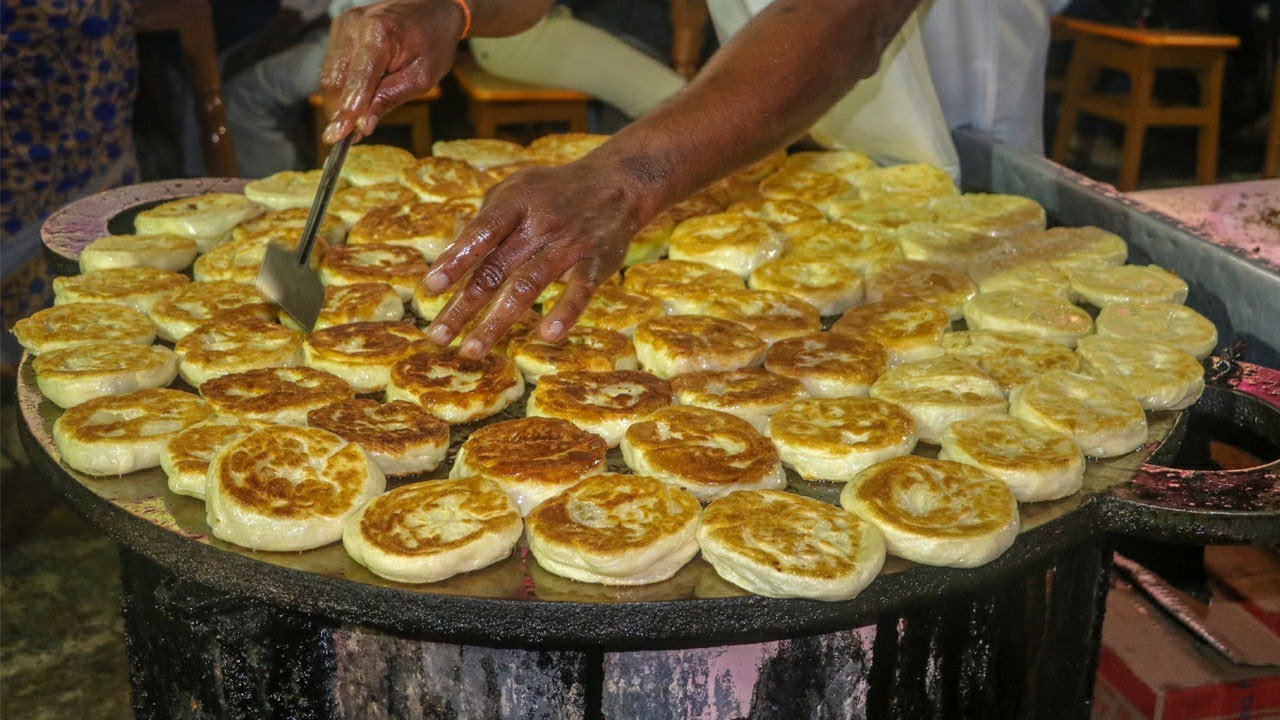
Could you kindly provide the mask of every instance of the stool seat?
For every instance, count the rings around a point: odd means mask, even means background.
[[[1056,162],[1065,162],[1080,112],[1121,123],[1125,129],[1118,188],[1124,192],[1136,188],[1146,129],[1153,126],[1189,126],[1198,128],[1197,159],[1197,181],[1203,185],[1215,181],[1225,52],[1239,46],[1239,40],[1232,36],[1127,28],[1065,17],[1053,24],[1056,35],[1072,40],[1074,45],[1063,90],[1063,98],[1051,155]],[[1162,105],[1152,95],[1157,71],[1179,70],[1193,72],[1199,85],[1199,99],[1196,105]],[[1103,70],[1118,71],[1129,76],[1132,88],[1128,94],[1095,92],[1094,88]]]
[[[1062,17],[1055,19],[1062,29],[1071,34],[1082,33],[1097,37],[1106,38],[1137,46],[1165,48],[1232,49],[1239,47],[1239,38],[1229,35],[1205,34],[1193,32],[1173,30],[1159,30],[1131,28],[1072,18]]]
[[[587,128],[587,104],[591,98],[589,94],[570,89],[535,85],[505,79],[485,72],[468,53],[458,52],[451,73],[468,100],[468,113],[476,138],[495,138],[498,127],[503,125],[552,122],[567,124],[570,132],[585,132]]]
[[[436,86],[430,89],[421,97],[407,102],[389,112],[380,119],[379,126],[406,126],[410,127],[412,151],[417,157],[424,157],[430,154],[432,141],[430,126],[429,103],[441,97],[440,87]],[[329,118],[324,111],[324,96],[318,93],[308,96],[308,103],[312,109],[315,134],[317,163],[322,163],[325,157],[327,147],[321,139]]]

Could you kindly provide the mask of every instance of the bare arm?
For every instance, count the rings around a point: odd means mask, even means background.
[[[371,133],[380,117],[404,102],[427,92],[451,68],[464,25],[463,11],[455,0],[392,0],[349,10],[334,20],[321,72],[321,84],[332,119],[323,137],[330,145],[353,131],[360,137]],[[534,25],[548,10],[553,0],[467,0],[472,22],[469,34],[485,37],[499,37],[518,33]]]
[[[559,339],[582,311],[597,286],[620,266],[629,239],[662,209],[722,176],[779,148],[801,134],[860,79],[875,72],[881,53],[915,7],[919,0],[776,0],[719,51],[688,88],[660,108],[624,129],[590,155],[566,167],[524,170],[491,191],[479,215],[438,260],[424,282],[440,292],[474,269],[475,273],[432,324],[428,335],[437,342],[449,342],[472,317],[485,313],[463,348],[464,355],[484,354],[549,283],[564,276],[569,286],[561,301],[545,319],[540,332],[549,340]]]

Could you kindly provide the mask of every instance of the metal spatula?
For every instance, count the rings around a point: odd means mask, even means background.
[[[317,234],[333,194],[339,174],[352,140],[350,134],[333,146],[325,162],[315,197],[296,252],[292,252],[276,243],[269,243],[255,285],[267,298],[281,307],[301,326],[309,333],[313,330],[323,305],[324,291],[317,274],[308,264]]]

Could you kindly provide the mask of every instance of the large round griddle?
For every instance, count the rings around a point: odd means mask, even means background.
[[[612,588],[566,580],[541,569],[522,544],[509,558],[482,570],[428,585],[403,585],[374,576],[347,556],[340,544],[300,553],[255,552],[211,537],[202,502],[170,493],[159,468],[106,479],[81,474],[62,464],[50,431],[61,411],[39,394],[29,362],[23,359],[18,387],[23,439],[34,464],[73,508],[114,540],[184,578],[229,594],[244,595],[305,613],[457,643],[535,647],[609,647],[615,649],[721,645],[808,635],[858,627],[884,615],[978,589],[998,578],[1029,571],[1097,533],[1112,531],[1201,539],[1280,538],[1280,462],[1236,473],[1189,473],[1145,464],[1175,453],[1187,413],[1149,413],[1150,441],[1134,453],[1088,464],[1083,491],[1062,500],[1021,505],[1022,530],[1013,547],[994,562],[971,571],[922,566],[891,557],[879,577],[854,600],[834,603],[754,596],[724,581],[699,557],[666,582],[634,588]],[[119,219],[160,201],[208,191],[235,191],[244,181],[200,180],[135,186],[94,196],[67,207],[46,228],[46,239],[57,238],[57,252],[71,262],[85,244],[108,231],[122,232]],[[1202,402],[1280,445],[1280,373],[1247,365],[1225,385],[1209,387]],[[793,477],[793,491],[834,501],[840,485],[806,483]],[[450,458],[474,426],[455,427]],[[520,416],[524,403],[518,402],[493,421]],[[620,459],[614,451],[609,461],[620,470]]]

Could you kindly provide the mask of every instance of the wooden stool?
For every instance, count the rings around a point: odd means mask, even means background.
[[[1234,36],[1208,35],[1180,32],[1132,29],[1067,18],[1063,24],[1073,37],[1075,44],[1067,75],[1063,99],[1051,157],[1058,162],[1066,161],[1071,140],[1075,133],[1078,115],[1082,112],[1119,122],[1125,126],[1118,190],[1133,190],[1137,183],[1145,133],[1150,126],[1198,126],[1197,181],[1202,184],[1212,183],[1216,176],[1223,73],[1226,51],[1238,47],[1239,41]],[[1161,106],[1156,104],[1152,92],[1156,71],[1172,69],[1195,72],[1200,90],[1199,104],[1194,106]],[[1122,71],[1129,76],[1132,88],[1128,97],[1093,91],[1103,69]]]
[[[438,86],[429,90],[423,97],[408,102],[394,109],[379,120],[378,127],[403,126],[410,126],[412,151],[416,157],[430,156],[432,140],[429,107],[429,103],[437,99],[442,95]],[[328,147],[322,140],[323,133],[330,120],[324,110],[323,96],[317,93],[309,96],[309,104],[312,109],[317,163],[322,164],[326,156]]]
[[[222,98],[221,75],[218,63],[212,11],[209,0],[140,0],[133,15],[137,33],[155,33],[176,31],[181,49],[183,74],[191,90],[197,122],[200,128],[202,154],[209,175],[220,177],[234,177],[238,175],[232,139],[227,127],[226,108]]]
[[[500,125],[547,122],[567,122],[570,132],[587,132],[587,106],[590,96],[580,91],[531,85],[503,79],[483,71],[469,54],[458,53],[452,72],[468,99],[468,114],[477,138],[494,138]]]

